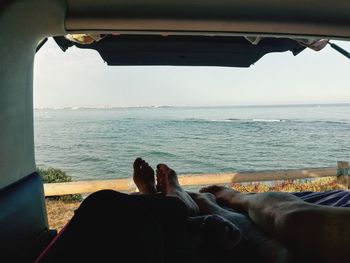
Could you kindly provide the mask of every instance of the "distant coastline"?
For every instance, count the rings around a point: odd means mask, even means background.
[[[345,103],[311,103],[289,104],[253,104],[235,105],[213,106],[183,106],[161,105],[137,106],[99,106],[93,107],[85,106],[63,107],[34,107],[34,110],[107,110],[130,109],[156,109],[177,108],[181,109],[182,108],[187,109],[185,108],[192,109],[203,109],[207,108],[209,109],[214,108],[212,109],[219,108],[217,109],[224,108],[235,108],[258,107],[320,107],[325,106],[330,107],[335,106],[350,106],[350,102]]]

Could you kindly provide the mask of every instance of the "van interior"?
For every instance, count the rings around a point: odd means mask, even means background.
[[[33,67],[35,55],[51,36],[63,52],[74,46],[79,48],[96,50],[104,61],[109,65],[160,65],[252,67],[264,56],[274,52],[291,52],[295,57],[308,48],[319,50],[337,40],[349,41],[350,37],[350,2],[345,0],[334,3],[325,0],[295,1],[255,0],[247,1],[240,0],[234,1],[219,0],[215,1],[137,0],[138,1],[112,0],[6,0],[0,2],[0,30],[2,43],[0,47],[0,126],[0,242],[2,250],[0,258],[2,262],[32,262],[58,233],[53,229],[49,229],[42,180],[36,171],[33,118]],[[349,53],[333,43],[334,49],[349,59]]]

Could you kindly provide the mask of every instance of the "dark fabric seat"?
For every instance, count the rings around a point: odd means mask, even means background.
[[[171,262],[172,258],[167,258],[167,251],[173,249],[175,243],[177,243],[184,228],[187,212],[185,205],[176,198],[160,196],[129,195],[109,190],[102,190],[88,196],[76,211],[69,223],[38,259],[37,262],[122,262],[126,259],[130,262]]]

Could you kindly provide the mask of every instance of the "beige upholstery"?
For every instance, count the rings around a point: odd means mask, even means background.
[[[7,1],[1,4],[0,21],[0,33],[1,37],[0,54],[0,171],[0,189],[32,173],[35,169],[34,152],[33,129],[33,67],[34,53],[37,45],[40,40],[49,35],[60,34],[64,34],[64,29],[63,24],[65,12],[65,5],[63,0],[27,0],[25,1]]]

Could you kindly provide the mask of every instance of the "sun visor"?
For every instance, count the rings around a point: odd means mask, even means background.
[[[249,67],[254,64],[266,54],[276,52],[285,52],[289,51],[294,55],[298,54],[307,47],[297,40],[288,38],[275,38],[271,37],[261,38],[234,36],[222,36],[156,35],[90,35],[79,34],[75,35],[68,35],[64,37],[53,37],[60,48],[64,51],[73,46],[83,49],[92,49],[96,50],[107,64],[111,66],[123,65],[138,66],[154,65],[183,66],[214,66],[237,67]]]

